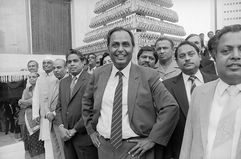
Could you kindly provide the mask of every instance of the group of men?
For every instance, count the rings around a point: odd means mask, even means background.
[[[37,81],[33,96],[33,118],[40,117],[40,139],[45,141],[45,148],[46,158],[87,159],[127,159],[131,158],[154,159],[179,159],[197,159],[201,158],[212,159],[237,159],[241,157],[241,141],[240,137],[241,127],[240,109],[241,71],[241,25],[233,25],[222,28],[210,45],[215,62],[215,72],[205,71],[206,65],[201,65],[204,59],[197,43],[193,42],[194,36],[182,42],[174,49],[174,44],[171,39],[164,37],[159,38],[153,47],[148,46],[141,48],[137,56],[138,64],[131,63],[135,44],[132,32],[122,27],[117,27],[109,31],[107,38],[108,52],[113,63],[96,68],[84,69],[85,59],[83,54],[76,50],[70,50],[66,56],[66,61],[58,59],[54,61],[48,60],[43,60],[43,69],[45,73],[41,75]],[[236,87],[236,95],[228,95],[229,87]]]

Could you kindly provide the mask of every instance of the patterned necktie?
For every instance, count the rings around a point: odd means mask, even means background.
[[[198,78],[194,75],[191,75],[188,80],[192,81],[191,82],[191,86],[190,93],[192,94],[193,91],[196,86],[195,82],[195,78],[196,79]]]
[[[115,91],[114,101],[113,106],[112,118],[111,129],[111,133],[110,142],[115,149],[116,149],[121,146],[122,142],[122,91],[123,83],[122,76],[123,76],[122,72],[119,71],[115,74],[119,76],[119,81]]]
[[[73,94],[74,87],[76,83],[77,77],[75,75],[72,79],[72,81],[70,85],[70,97],[72,97],[72,92]]]
[[[227,102],[227,103],[223,109],[220,119],[218,123],[216,134],[212,150],[211,157],[212,158],[217,159],[215,158],[221,159],[225,158],[226,159],[231,158],[232,147],[234,131],[236,114],[238,106],[238,105],[235,100],[236,95],[238,94],[239,90],[237,87],[233,86],[229,86],[227,89],[227,92],[229,96]]]

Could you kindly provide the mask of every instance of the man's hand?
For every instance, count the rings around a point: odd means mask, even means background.
[[[49,112],[46,114],[46,118],[51,122],[54,120],[55,116],[53,112]]]
[[[64,126],[59,126],[59,130],[60,132],[61,138],[65,141],[69,140],[71,137],[70,135],[69,137],[68,130],[63,127]]]
[[[21,98],[18,102],[18,105],[21,105],[23,100]]]
[[[138,158],[140,158],[145,152],[154,147],[155,143],[151,141],[149,140],[151,139],[145,138],[143,139],[132,139],[127,141],[129,142],[133,142],[137,143],[128,153],[134,157],[138,155]]]
[[[68,132],[67,132],[70,137],[73,137],[77,131],[76,130],[75,128],[68,130]]]
[[[90,135],[90,136],[93,143],[98,149],[100,146],[99,134],[96,132],[95,132]]]

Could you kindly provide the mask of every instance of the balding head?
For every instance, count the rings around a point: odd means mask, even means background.
[[[66,65],[66,64],[65,60],[61,59],[56,59],[53,64],[53,72],[56,78],[61,79],[64,77],[67,72]]]

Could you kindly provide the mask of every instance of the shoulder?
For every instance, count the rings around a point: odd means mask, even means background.
[[[218,79],[208,82],[196,87],[194,90],[193,94],[196,93],[194,94],[198,93],[205,92],[210,92],[210,90],[215,88],[219,80],[220,79]]]
[[[155,69],[147,67],[140,66],[136,64],[132,64],[131,69],[131,71],[133,71],[139,74],[140,75],[150,78],[155,77],[160,79],[160,75],[158,71]]]
[[[212,81],[218,79],[218,76],[214,74],[208,73],[201,71],[201,72],[203,76],[204,80],[209,81],[207,82]]]

